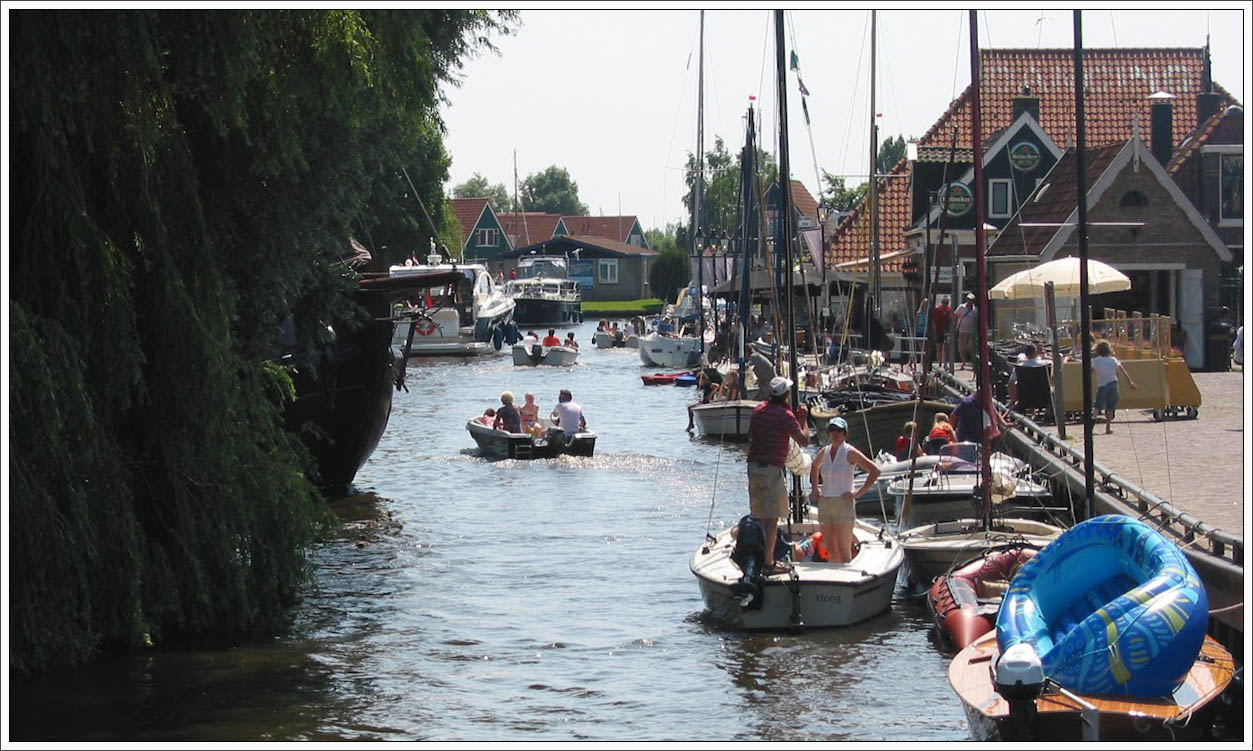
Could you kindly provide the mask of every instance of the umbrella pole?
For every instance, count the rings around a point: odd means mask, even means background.
[[[1059,337],[1056,314],[1055,299],[1055,289],[1054,282],[1045,282],[1045,295],[1047,322],[1051,332],[1052,342],[1053,377],[1053,401],[1058,437],[1062,440],[1066,440],[1066,433],[1064,409],[1062,369],[1062,361],[1059,346]]]

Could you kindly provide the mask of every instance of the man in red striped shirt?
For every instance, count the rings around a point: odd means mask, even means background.
[[[802,404],[795,415],[787,404],[792,383],[787,377],[777,376],[769,382],[770,398],[756,407],[751,414],[748,432],[748,482],[750,513],[760,521],[765,535],[766,549],[763,573],[767,575],[785,570],[776,566],[773,559],[778,519],[788,514],[788,496],[785,467],[789,449],[789,440],[794,439],[802,448],[808,444],[808,435],[803,426],[808,420],[807,408]]]

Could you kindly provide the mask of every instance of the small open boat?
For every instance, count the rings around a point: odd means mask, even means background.
[[[485,425],[475,417],[466,422],[466,427],[483,455],[490,458],[527,459],[551,458],[563,454],[589,457],[593,455],[597,436],[594,432],[585,431],[568,436],[552,426],[549,421],[543,421],[549,428],[545,437],[537,437],[527,433],[512,433]]]
[[[749,424],[752,412],[762,403],[758,400],[742,399],[725,401],[716,399],[710,402],[692,406],[691,410],[696,431],[699,435],[726,440],[747,440]]]
[[[958,651],[968,646],[978,637],[994,629],[996,616],[1005,592],[1014,573],[1040,550],[1038,546],[1020,542],[987,549],[956,569],[937,577],[928,591],[926,600],[938,633],[943,643],[950,649]]]
[[[983,519],[967,518],[928,523],[901,532],[899,538],[912,576],[918,583],[929,585],[939,577],[988,549],[1015,543],[1042,547],[1061,535],[1064,530],[1060,527],[1040,521],[1012,517],[1000,518],[994,517],[988,525]]]
[[[641,377],[644,385],[675,385],[677,379],[683,376],[691,376],[690,371],[681,371],[670,373],[658,373],[643,375]]]
[[[561,366],[569,366],[576,363],[578,355],[578,349],[572,347],[560,346],[544,347],[538,344],[528,346],[520,342],[513,345],[512,349],[513,363],[517,366],[534,366],[538,365]]]
[[[761,574],[760,567],[765,550],[764,540],[737,546],[741,537],[747,538],[742,525],[724,531],[698,548],[689,564],[697,579],[705,606],[715,621],[737,628],[759,630],[846,626],[871,618],[889,608],[903,554],[887,530],[857,519],[854,526],[855,552],[849,563],[794,562],[790,572],[771,575]],[[801,538],[820,530],[817,523],[807,522],[780,525]],[[744,553],[746,547],[758,547],[755,552]]]
[[[995,635],[987,634],[959,654],[950,668],[950,681],[963,702],[972,728],[981,728],[1006,740],[1076,739],[1081,723],[1089,728],[1084,740],[1205,738],[1208,722],[1199,716],[1223,692],[1235,673],[1232,655],[1205,634],[1209,608],[1204,586],[1183,552],[1148,524],[1130,517],[1106,514],[1078,523],[1026,563],[1013,578],[998,615]]]

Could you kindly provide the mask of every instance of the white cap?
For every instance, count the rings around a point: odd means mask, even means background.
[[[785,394],[791,387],[793,382],[788,378],[781,376],[775,376],[770,382],[770,390],[773,395],[778,396]]]

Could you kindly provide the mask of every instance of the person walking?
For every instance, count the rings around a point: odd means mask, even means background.
[[[1093,407],[1094,413],[1104,410],[1106,418],[1104,434],[1112,433],[1112,422],[1119,398],[1118,377],[1120,373],[1126,379],[1131,390],[1137,390],[1137,386],[1131,379],[1125,368],[1117,358],[1113,356],[1109,342],[1104,340],[1097,343],[1091,365],[1097,388]]]
[[[852,560],[853,531],[856,514],[856,499],[875,485],[882,470],[859,450],[847,442],[848,425],[844,418],[836,417],[828,422],[829,445],[820,449],[811,466],[810,475],[812,497],[817,506],[821,534],[826,542],[831,562],[846,563]],[[858,491],[852,491],[855,468],[860,468],[868,474]]]
[[[788,514],[788,494],[785,469],[791,439],[804,448],[808,443],[808,433],[802,426],[808,422],[807,408],[802,404],[794,414],[788,405],[789,394],[793,383],[787,377],[776,376],[768,384],[769,398],[753,409],[749,421],[747,471],[750,514],[760,521],[765,535],[766,549],[763,573],[767,575],[784,572],[787,566],[774,562],[774,550],[779,518]]]

